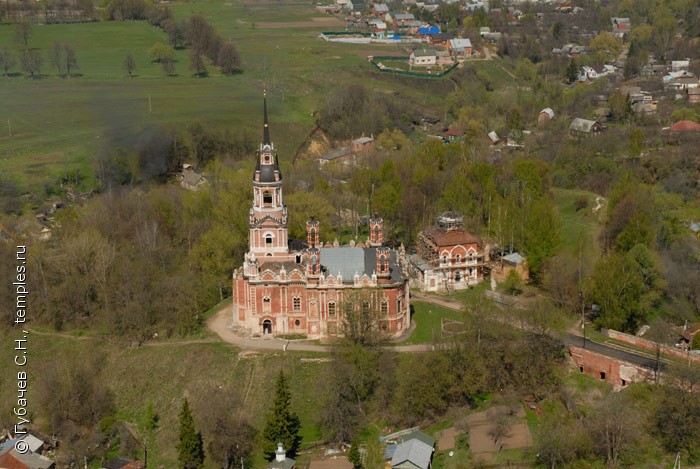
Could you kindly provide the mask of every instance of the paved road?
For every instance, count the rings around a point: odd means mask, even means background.
[[[258,338],[250,338],[235,332],[232,327],[231,306],[229,305],[224,307],[207,321],[206,326],[221,337],[225,341],[242,349],[253,350],[264,350],[326,352],[330,352],[333,347],[301,341],[288,341],[271,338],[266,339]],[[655,366],[655,359],[611,347],[585,339],[579,335],[563,331],[558,337],[566,346],[573,346],[582,347],[609,357],[646,367],[653,370]],[[455,310],[461,310],[461,303],[457,300],[449,298],[412,291],[411,296],[414,300],[431,303],[436,305]],[[402,353],[415,352],[431,350],[432,346],[428,344],[418,345],[390,346],[386,349]],[[663,362],[660,367],[663,371]]]

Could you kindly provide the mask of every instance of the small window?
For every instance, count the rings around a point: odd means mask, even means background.
[[[328,313],[329,319],[335,319],[336,317],[336,303],[334,302],[329,302],[328,305]]]
[[[263,201],[264,205],[271,205],[272,203],[272,193],[268,191],[265,191],[263,194]]]
[[[301,263],[302,258],[301,254],[296,254],[295,259],[296,263],[299,264]]]
[[[301,301],[300,297],[294,297],[293,300],[293,310],[296,311],[301,311]]]
[[[272,235],[269,235],[269,234],[265,236],[265,244],[267,247],[271,247],[272,245],[273,239]]]
[[[352,313],[354,309],[354,304],[351,302],[349,301],[344,303],[343,312],[347,315],[352,314]]]
[[[461,271],[459,271],[459,270],[455,272],[455,280],[456,282],[460,282],[462,280],[462,276]]]
[[[294,325],[297,327],[299,327],[301,325],[301,321],[298,319],[294,321]]]
[[[263,296],[263,312],[270,312],[271,310],[271,300],[269,296],[265,296],[264,298]]]
[[[382,300],[380,304],[380,310],[381,314],[385,316],[388,315],[388,301],[386,300]]]
[[[600,379],[602,380],[606,380],[606,373],[601,371],[600,374]]]

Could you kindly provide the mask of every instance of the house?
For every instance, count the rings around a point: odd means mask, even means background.
[[[462,59],[470,57],[472,53],[472,45],[470,39],[466,38],[461,38],[457,39],[452,39],[448,41],[448,49],[454,57],[458,59]]]
[[[195,172],[194,167],[188,164],[183,164],[183,169],[180,174],[180,185],[187,190],[196,191],[207,184],[208,182],[205,176],[201,173]]]
[[[615,37],[622,38],[626,34],[630,32],[631,28],[631,23],[629,18],[622,18],[616,17],[611,19],[612,25],[612,33]]]
[[[579,118],[575,118],[572,122],[570,126],[569,133],[570,136],[575,138],[586,137],[599,134],[603,130],[603,126],[597,121],[593,121],[585,119]]]
[[[401,13],[393,12],[391,13],[387,13],[385,17],[385,21],[392,24],[394,28],[403,28],[408,27],[408,23],[415,21],[414,15],[410,13]]]
[[[449,129],[444,132],[442,134],[445,139],[449,142],[453,142],[459,139],[463,134],[464,133],[457,128],[455,127],[450,127]]]
[[[351,148],[353,152],[369,151],[373,148],[374,140],[373,136],[367,137],[364,136],[351,141]]]
[[[491,289],[495,290],[497,285],[505,281],[508,277],[511,271],[515,271],[523,282],[527,282],[529,279],[529,271],[526,259],[520,254],[515,252],[504,256],[497,260],[493,261],[491,268]]]
[[[286,452],[283,447],[283,443],[278,443],[278,447],[275,453],[275,459],[267,465],[267,469],[295,469],[295,460],[290,458],[286,458]]]
[[[355,156],[351,147],[341,147],[320,157],[319,158],[319,164],[321,167],[331,162],[333,162],[345,165],[351,164],[354,160],[354,156]]]
[[[688,103],[691,104],[696,104],[700,103],[700,88],[696,87],[692,88],[690,88],[686,89]]]
[[[418,34],[423,38],[429,38],[434,35],[440,33],[440,29],[439,26],[434,26],[427,24],[423,23],[420,28],[419,26]]]
[[[431,48],[423,48],[412,51],[409,57],[409,64],[412,66],[429,66],[436,65],[437,61],[436,50]]]
[[[680,142],[700,135],[700,124],[694,122],[689,120],[682,120],[675,123],[669,128],[664,130],[667,134],[668,141],[672,143],[680,143]]]
[[[102,466],[102,469],[144,469],[145,467],[144,463],[130,459],[120,457],[107,462]]]
[[[391,460],[391,469],[430,469],[433,456],[435,441],[427,435],[423,434],[433,441],[432,445],[426,442],[424,438],[407,436],[402,443],[399,443],[394,450]],[[423,432],[414,432],[418,434]]]
[[[690,60],[688,59],[684,59],[686,60],[679,60],[671,61],[671,70],[672,72],[676,72],[684,70],[687,71],[690,65]]]
[[[368,26],[372,31],[373,33],[377,34],[381,34],[386,32],[387,27],[386,23],[379,19],[375,18],[368,21]]]
[[[24,453],[20,453],[15,449],[14,444],[17,440],[9,440],[13,443],[8,446],[3,445],[4,449],[0,453],[0,468],[7,469],[55,469],[55,464],[53,461],[46,457],[30,451]]]
[[[436,64],[439,66],[451,66],[454,62],[453,58],[447,50],[436,50]]]
[[[372,6],[371,11],[372,15],[378,18],[383,16],[387,14],[389,11],[389,9],[387,5],[383,3],[373,3]]]
[[[538,124],[540,125],[544,124],[549,121],[554,119],[555,117],[554,111],[550,108],[546,108],[541,111],[540,112],[538,116]]]
[[[632,104],[632,111],[637,115],[651,115],[656,114],[658,102],[654,101],[642,100]]]
[[[430,37],[430,41],[431,45],[438,47],[447,47],[448,42],[455,37],[450,33],[446,33],[442,32],[433,35]]]
[[[463,229],[463,216],[456,212],[444,212],[438,216],[436,225],[419,233],[416,254],[404,257],[400,251],[400,262],[409,276],[413,285],[424,291],[433,292],[441,292],[465,289],[483,282],[484,268],[485,262],[488,256],[488,250],[479,238]]]

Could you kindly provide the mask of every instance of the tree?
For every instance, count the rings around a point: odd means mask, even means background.
[[[540,274],[545,261],[554,255],[557,251],[560,244],[560,224],[551,202],[545,198],[541,198],[535,202],[527,217],[525,228],[523,248],[527,256],[528,264],[531,273],[537,278]]]
[[[566,76],[568,83],[574,83],[578,79],[579,71],[578,66],[574,57],[572,57],[566,69]]]
[[[589,48],[593,53],[596,60],[600,63],[606,63],[614,61],[622,51],[622,45],[621,41],[609,32],[603,31],[590,41]]]
[[[130,79],[133,77],[133,73],[136,67],[136,63],[131,54],[128,54],[125,58],[122,67],[127,73]]]
[[[593,273],[589,279],[585,289],[586,295],[592,302],[600,306],[600,314],[595,323],[601,327],[625,331],[636,331],[636,327],[641,318],[640,303],[640,298],[644,289],[644,285],[637,266],[627,256],[616,254],[611,254],[602,258],[597,262]]]
[[[301,438],[299,432],[301,426],[299,417],[291,410],[291,395],[286,377],[281,369],[277,379],[276,386],[275,397],[271,408],[267,415],[266,424],[262,436],[262,448],[266,458],[271,461],[274,458],[278,443],[282,443],[288,455],[292,457],[296,454],[301,442]]]
[[[225,44],[220,47],[216,63],[220,68],[223,75],[230,75],[236,72],[240,67],[241,63],[240,56],[236,48],[231,44]]]
[[[162,61],[161,60],[161,65],[162,69],[166,75],[167,76],[171,76],[175,75],[176,70],[175,67],[175,60],[166,59]]]
[[[9,75],[9,70],[13,68],[16,63],[16,61],[12,54],[10,50],[6,48],[2,48],[4,49],[0,49],[0,67],[4,72],[5,76],[8,77]]]
[[[354,440],[348,453],[348,458],[349,462],[353,465],[353,469],[362,469],[362,460],[357,441]]]
[[[610,114],[612,119],[619,122],[623,121],[631,114],[632,110],[628,94],[623,94],[621,90],[617,89],[611,96],[609,100]]]
[[[175,60],[175,52],[173,48],[160,42],[157,42],[149,49],[148,54],[152,61],[159,63]]]
[[[20,56],[20,60],[22,68],[25,72],[29,73],[32,78],[39,74],[41,66],[43,62],[42,58],[38,51],[34,49],[25,49]]]
[[[58,75],[61,76],[63,75],[64,59],[64,47],[56,41],[51,48],[48,53],[49,59],[51,63],[57,70]]]
[[[29,50],[28,43],[32,33],[32,25],[27,22],[21,22],[16,25],[15,32],[15,40],[24,46],[25,50]]]
[[[189,69],[194,72],[194,75],[198,77],[206,77],[208,74],[205,63],[201,54],[194,49],[190,51],[190,64]]]
[[[77,60],[74,49],[68,44],[63,44],[64,52],[64,56],[66,73],[69,79],[70,78],[72,70],[79,68]]]
[[[658,390],[661,397],[654,414],[654,424],[665,448],[670,452],[684,451],[689,455],[691,463],[697,463],[700,458],[700,421],[697,417],[700,413],[700,396],[698,392],[700,385],[700,370],[696,364],[688,366],[684,364],[671,369],[669,373],[668,385],[661,386]]]
[[[194,420],[187,400],[185,398],[180,413],[179,420],[180,424],[179,433],[179,443],[177,444],[178,456],[178,460],[184,469],[197,469],[203,467],[204,457],[203,439],[201,433],[196,430]]]
[[[637,127],[630,132],[628,139],[628,154],[631,156],[639,156],[643,148],[644,144],[644,138],[645,138],[643,130]]]

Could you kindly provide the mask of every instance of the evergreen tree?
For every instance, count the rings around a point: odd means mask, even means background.
[[[193,417],[187,400],[184,400],[180,415],[179,442],[177,446],[179,460],[183,469],[197,469],[203,467],[204,456],[203,441],[201,433],[196,431]]]
[[[574,58],[572,57],[566,69],[566,76],[568,83],[573,83],[577,80],[579,71],[578,66]]]
[[[285,450],[290,457],[294,457],[301,441],[299,434],[300,426],[300,422],[299,417],[290,409],[291,394],[284,374],[281,370],[276,383],[276,392],[272,407],[268,413],[267,420],[263,433],[263,440],[262,445],[265,456],[268,460],[272,460],[275,456],[276,449],[279,442],[283,444]]]
[[[353,469],[362,469],[362,460],[358,445],[355,440],[352,444],[348,454],[348,458],[349,462],[353,465]]]

